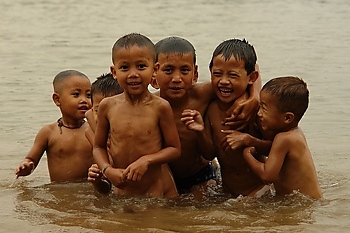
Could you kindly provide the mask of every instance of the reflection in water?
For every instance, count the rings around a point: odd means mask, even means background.
[[[113,195],[105,196],[95,192],[90,184],[86,182],[76,183],[61,183],[51,184],[35,187],[29,187],[25,182],[16,187],[22,191],[17,195],[15,209],[21,219],[28,220],[34,224],[51,224],[68,227],[77,225],[83,229],[109,231],[115,230],[127,232],[144,231],[157,231],[206,232],[214,230],[223,230],[227,231],[246,230],[282,229],[287,226],[289,230],[295,228],[304,223],[313,223],[312,214],[314,207],[320,204],[296,192],[286,197],[275,197],[267,195],[259,199],[243,197],[234,199],[217,192],[201,202],[195,201],[191,196],[185,196],[172,200],[153,198],[121,197]]]

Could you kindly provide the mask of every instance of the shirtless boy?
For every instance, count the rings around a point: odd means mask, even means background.
[[[235,197],[239,195],[250,196],[254,196],[264,185],[262,181],[251,171],[242,156],[243,148],[232,150],[226,150],[221,146],[227,139],[226,135],[222,130],[227,130],[238,129],[232,126],[224,125],[221,122],[225,120],[227,110],[239,100],[248,98],[247,90],[252,86],[259,76],[259,72],[255,68],[257,59],[254,48],[244,40],[232,39],[223,42],[214,50],[210,66],[212,88],[218,98],[210,104],[206,113],[205,120],[205,129],[202,117],[203,113],[195,109],[187,109],[183,112],[183,116],[182,120],[189,129],[197,132],[201,141],[201,150],[205,159],[212,160],[216,155],[219,161],[224,192],[228,192]],[[241,131],[250,133],[254,122],[252,122],[245,127]]]
[[[53,81],[54,92],[52,96],[53,101],[60,109],[62,116],[58,121],[44,126],[40,129],[35,138],[34,144],[23,161],[16,169],[16,177],[29,175],[37,166],[44,152],[46,152],[48,161],[48,168],[51,182],[71,181],[86,178],[88,169],[91,165],[93,160],[92,153],[92,148],[85,136],[85,131],[88,125],[85,121],[85,112],[91,108],[90,90],[91,84],[87,76],[78,71],[72,70],[66,70],[57,74]]]
[[[286,76],[272,79],[265,84],[260,95],[261,103],[258,113],[260,129],[263,131],[273,132],[272,145],[268,158],[265,163],[258,161],[254,157],[256,151],[254,147],[247,147],[244,151],[244,157],[252,171],[261,179],[266,183],[273,183],[277,195],[284,195],[296,190],[315,199],[321,199],[322,195],[311,153],[310,152],[304,135],[298,124],[308,107],[309,99],[309,93],[306,83],[297,77]]]
[[[210,82],[201,83],[197,83],[198,77],[198,68],[196,64],[196,56],[194,47],[190,42],[182,38],[176,37],[168,37],[156,43],[157,61],[159,65],[156,76],[152,80],[152,86],[160,90],[158,94],[169,102],[174,113],[174,117],[181,142],[181,157],[169,164],[175,180],[179,193],[186,193],[190,192],[199,198],[206,192],[208,185],[216,185],[216,169],[209,160],[204,159],[199,149],[200,142],[196,133],[189,130],[186,127],[181,121],[181,114],[186,109],[195,109],[203,116],[211,100],[216,97],[214,93]],[[260,92],[252,92],[251,98],[247,99],[240,103],[241,107],[235,108],[238,114],[244,105],[243,117],[245,117],[240,119],[239,124],[248,122],[250,117],[255,115],[258,103],[256,96]],[[235,123],[231,120],[230,124]]]
[[[171,108],[167,101],[149,92],[148,87],[152,77],[156,74],[155,55],[154,44],[145,36],[133,33],[124,36],[117,40],[112,49],[112,62],[111,71],[113,75],[124,90],[122,94],[106,98],[101,101],[99,108],[97,124],[94,141],[93,154],[95,160],[105,177],[110,180],[115,187],[115,193],[122,195],[130,195],[160,197],[166,196],[165,180],[162,175],[162,164],[170,162],[178,158],[181,152],[181,146]],[[109,163],[107,151],[107,142],[108,138],[110,142],[109,152],[114,164]]]

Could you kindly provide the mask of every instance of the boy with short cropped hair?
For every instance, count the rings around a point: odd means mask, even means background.
[[[247,147],[244,151],[243,157],[247,162],[250,168],[266,183],[273,183],[277,195],[284,195],[296,190],[315,199],[322,199],[322,194],[319,184],[314,164],[304,135],[298,124],[308,107],[309,99],[309,93],[306,82],[297,77],[287,76],[272,79],[266,83],[261,91],[260,97],[261,103],[258,113],[259,121],[259,125],[262,132],[266,132],[273,133],[270,139],[273,140],[271,149],[268,155],[268,158],[265,163],[256,160],[254,156],[256,152],[255,147]]]
[[[223,125],[222,122],[226,117],[226,112],[237,102],[248,98],[249,96],[247,91],[259,77],[259,73],[256,69],[256,62],[257,58],[254,48],[246,40],[233,39],[225,41],[218,45],[214,51],[209,67],[211,74],[211,81],[212,87],[217,97],[208,107],[205,117],[205,125],[202,118],[203,114],[195,109],[186,109],[182,115],[182,120],[188,129],[195,131],[200,139],[200,148],[205,158],[211,161],[216,156],[219,162],[224,192],[228,192],[235,197],[239,195],[250,196],[255,196],[260,189],[264,188],[264,184],[249,168],[242,156],[243,148],[232,150],[227,150],[221,146],[227,139],[225,130],[238,129],[230,125]],[[250,122],[247,126],[240,130],[249,133],[254,133],[254,122]]]
[[[92,155],[92,148],[85,136],[85,131],[88,125],[85,121],[85,112],[91,108],[91,85],[90,81],[86,75],[76,70],[66,70],[57,74],[53,81],[54,92],[52,96],[53,101],[60,109],[62,116],[58,121],[44,126],[40,129],[35,138],[34,144],[23,161],[16,169],[16,177],[29,175],[37,166],[44,152],[47,154],[48,168],[51,182],[73,181],[82,179],[87,177],[87,169],[91,166],[93,158]]]
[[[106,98],[101,101],[99,108],[97,126],[95,134],[93,152],[94,158],[105,177],[109,179],[115,187],[115,193],[122,195],[130,195],[160,197],[166,196],[167,190],[167,182],[162,175],[162,164],[170,162],[178,158],[181,152],[181,147],[171,108],[167,101],[149,92],[148,87],[152,77],[156,74],[155,55],[154,44],[146,37],[139,34],[133,33],[124,36],[117,40],[112,49],[112,62],[111,71],[113,75],[124,90],[122,94]],[[107,151],[107,141],[109,137],[110,143],[109,152],[114,164],[109,163]]]

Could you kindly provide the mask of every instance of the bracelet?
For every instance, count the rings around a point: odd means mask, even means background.
[[[111,166],[108,162],[103,168],[102,171],[102,175],[106,178],[107,178],[105,174],[105,172],[107,169],[107,168]]]

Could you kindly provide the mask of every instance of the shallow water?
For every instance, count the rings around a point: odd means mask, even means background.
[[[16,1],[1,1],[0,54],[0,105],[1,109],[0,138],[0,176],[0,232],[122,232],[276,232],[348,232],[350,227],[349,212],[350,203],[348,195],[350,191],[348,162],[350,126],[349,122],[350,106],[348,67],[350,60],[350,2],[346,0],[279,1],[275,0],[253,1],[226,0],[164,1],[85,1],[71,0],[67,1],[49,0],[45,1],[20,0]],[[283,198],[274,198],[267,196],[259,200],[246,198],[231,199],[218,193],[201,202],[193,201],[190,197],[169,201],[154,199],[122,198],[97,194],[89,183],[49,184],[45,155],[33,175],[14,181],[14,170],[29,150],[40,127],[57,119],[61,115],[51,99],[53,77],[60,71],[66,69],[77,69],[87,74],[92,81],[102,73],[108,72],[111,61],[110,50],[116,39],[129,32],[139,32],[148,36],[155,42],[164,37],[174,35],[185,37],[193,43],[197,50],[200,81],[209,80],[208,64],[213,50],[222,41],[229,38],[246,38],[256,49],[264,83],[271,78],[283,75],[296,75],[307,81],[310,91],[310,106],[301,123],[313,156],[325,200],[315,202],[297,193]]]

